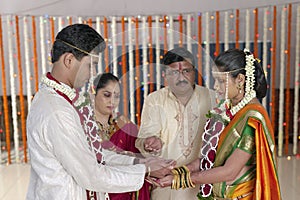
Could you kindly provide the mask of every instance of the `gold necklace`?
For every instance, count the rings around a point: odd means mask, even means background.
[[[99,128],[99,134],[102,139],[106,140],[110,140],[111,136],[113,135],[116,130],[114,122],[114,121],[113,119],[111,124],[110,121],[111,121],[110,119],[108,123],[107,124],[107,125],[102,124],[99,120],[96,120],[96,122]]]

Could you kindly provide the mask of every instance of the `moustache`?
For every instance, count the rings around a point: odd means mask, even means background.
[[[178,85],[183,83],[187,84],[189,83],[185,80],[181,81],[178,81],[176,84],[177,87]]]

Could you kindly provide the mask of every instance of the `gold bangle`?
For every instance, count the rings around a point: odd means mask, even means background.
[[[174,180],[175,177],[173,175],[172,186],[171,184],[171,189],[174,189],[175,187],[175,178]]]
[[[173,174],[173,178],[172,182],[171,189],[176,189],[177,191],[180,187],[180,175],[177,170],[177,168],[172,169],[171,171]]]
[[[178,190],[180,187],[180,176],[178,174],[174,177],[176,177],[175,181],[176,179],[176,185],[175,189]]]
[[[192,181],[191,177],[191,173],[187,166],[183,165],[182,167],[182,171],[183,169],[185,174],[185,179],[186,183],[185,181],[187,187],[190,187],[188,188],[193,187],[194,189],[195,185]]]

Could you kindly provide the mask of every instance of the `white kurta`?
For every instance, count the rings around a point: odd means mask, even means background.
[[[27,132],[28,144],[31,166],[30,182],[27,195],[27,199],[71,200],[77,200],[86,199],[86,189],[98,192],[98,199],[104,199],[105,192],[111,193],[133,191],[139,190],[142,186],[144,181],[145,165],[132,165],[133,161],[132,157],[117,154],[107,151],[102,151],[107,165],[98,164],[95,155],[88,144],[85,134],[82,128],[78,114],[71,104],[55,92],[52,88],[42,85],[40,89],[34,98],[27,120]]]
[[[173,159],[177,161],[177,166],[185,165],[200,157],[200,151],[202,143],[202,134],[204,130],[204,126],[207,118],[205,116],[215,103],[215,97],[214,92],[204,87],[196,85],[193,94],[185,107],[173,94],[168,87],[159,90],[150,94],[145,100],[142,113],[141,124],[136,142],[136,146],[144,156],[149,156],[149,153],[144,150],[144,139],[151,136],[157,136],[162,140],[163,146],[160,157],[167,159]],[[173,190],[169,188],[155,188],[151,194],[151,198],[154,200],[175,199],[197,199],[196,196],[199,190],[199,187],[181,190]]]

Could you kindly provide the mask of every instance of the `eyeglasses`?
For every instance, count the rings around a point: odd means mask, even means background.
[[[181,71],[179,70],[167,70],[166,74],[170,76],[179,76],[179,75],[181,72],[183,76],[187,76],[191,75],[194,71],[194,68],[188,68],[186,69],[182,69]]]

